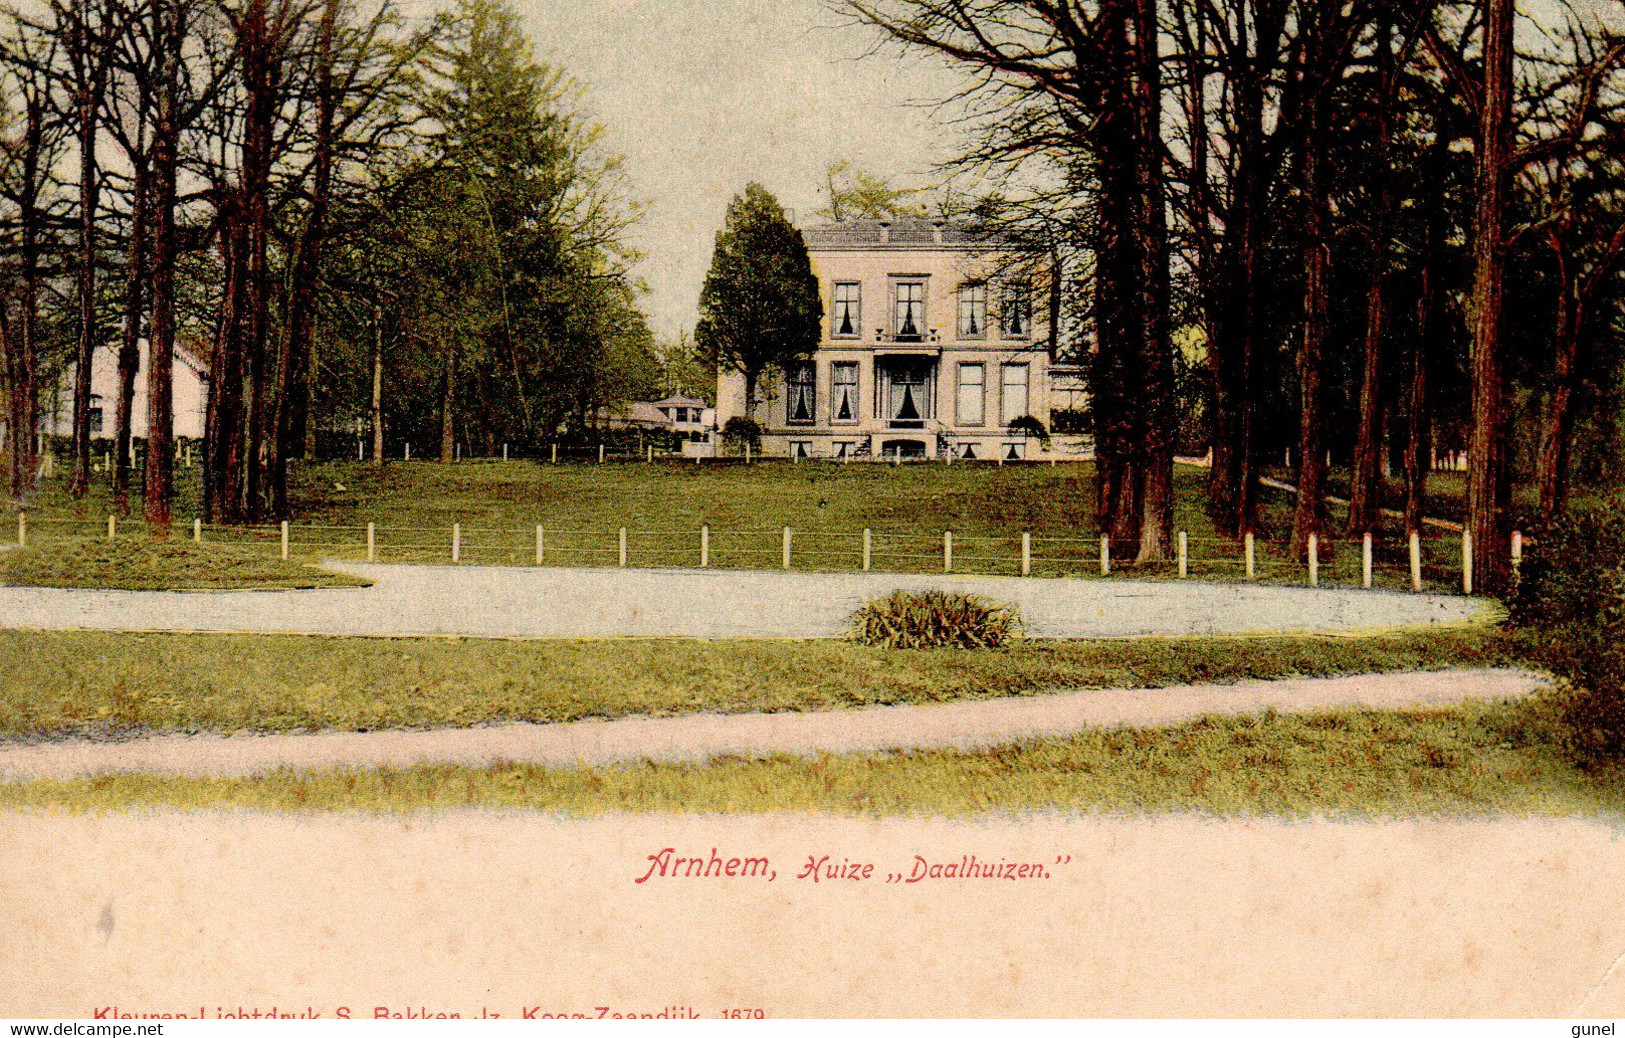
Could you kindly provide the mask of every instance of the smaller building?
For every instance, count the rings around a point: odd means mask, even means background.
[[[666,432],[684,436],[702,436],[715,428],[715,410],[703,400],[680,394],[675,394],[653,403],[635,402],[630,405],[624,427]]]
[[[208,390],[208,364],[192,348],[177,341],[173,355],[173,435],[179,439],[204,439]],[[91,374],[90,424],[92,440],[115,440],[117,435],[117,409],[119,388],[118,349],[117,345],[103,345],[93,352]],[[48,435],[71,438],[73,434],[73,408],[76,365],[69,365],[57,389],[54,406],[46,417],[45,430]],[[135,440],[148,437],[147,379],[150,364],[150,345],[144,338],[140,344],[131,413],[131,431]]]

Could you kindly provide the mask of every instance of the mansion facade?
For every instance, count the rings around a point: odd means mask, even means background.
[[[809,228],[803,233],[825,306],[820,346],[808,361],[762,377],[751,416],[763,427],[762,454],[793,458],[914,457],[1016,460],[1039,457],[1041,440],[1032,432],[1051,428],[1051,411],[1076,409],[1081,405],[1082,378],[1075,368],[1054,364],[1048,291],[1012,262],[1013,254],[995,237],[968,223],[909,219],[848,221]],[[725,370],[719,374],[718,423],[746,413],[744,375]]]

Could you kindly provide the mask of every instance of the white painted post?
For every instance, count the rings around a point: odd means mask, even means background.
[[[358,439],[357,444],[357,462],[364,461],[364,441]]]
[[[1523,554],[1523,535],[1521,531],[1513,531],[1511,541],[1511,560],[1512,572],[1515,579],[1520,576]]]
[[[454,462],[460,462],[460,443],[454,443]]]
[[[410,462],[411,458],[411,443],[406,441],[404,449],[404,461]]]
[[[1412,530],[1409,536],[1409,550],[1411,581],[1413,591],[1418,592],[1423,591],[1421,547],[1420,531]]]
[[[1102,534],[1100,540],[1100,570],[1102,576],[1109,576],[1111,566],[1110,543],[1110,537],[1106,534]]]
[[[652,444],[647,447],[647,462],[652,464],[653,458],[653,448]]]
[[[452,561],[456,563],[460,562],[461,546],[461,536],[460,523],[454,523],[452,531]]]
[[[27,512],[19,512],[18,519],[18,540],[17,542],[19,547],[26,547],[27,541]]]
[[[367,524],[367,536],[366,559],[368,563],[374,562],[376,558],[376,529],[374,521]]]
[[[503,461],[506,463],[509,459],[509,445],[504,442],[503,449]]]
[[[558,448],[556,443],[551,445],[550,454],[550,464],[557,464],[557,456]]]
[[[872,560],[872,532],[869,528],[865,528],[863,532],[863,554],[862,567],[864,572],[870,572]]]
[[[545,526],[539,523],[535,528],[535,566],[541,566],[545,564]]]
[[[1472,555],[1473,545],[1471,532],[1464,529],[1462,540],[1462,578],[1463,594],[1468,595],[1473,595],[1473,560]]]
[[[288,521],[284,520],[280,524],[281,550],[281,557],[285,562],[289,557],[289,526]]]
[[[624,526],[619,529],[619,566],[624,568],[628,565],[627,531]]]
[[[603,465],[605,458],[605,445],[601,443],[598,448],[598,463]]]
[[[116,539],[117,520],[115,515],[109,513],[107,525],[107,537],[110,541]]]
[[[745,460],[747,465],[752,462],[752,445],[748,440],[745,444]]]
[[[953,568],[953,535],[951,531],[945,531],[943,546],[944,568],[944,573],[951,573]]]
[[[1256,575],[1256,554],[1255,535],[1250,531],[1245,534],[1245,570],[1247,579],[1254,579]]]
[[[1374,573],[1373,542],[1373,536],[1370,532],[1366,532],[1363,537],[1362,560],[1363,587],[1369,589],[1373,586]]]
[[[1308,537],[1307,548],[1307,560],[1310,586],[1318,586],[1319,580],[1319,562],[1318,557],[1319,539],[1317,534],[1311,532]]]
[[[784,527],[782,537],[782,565],[785,570],[791,569],[792,555],[792,532],[790,527]]]
[[[1021,534],[1022,543],[1021,576],[1028,577],[1031,573],[1031,535],[1028,531]]]
[[[1183,579],[1188,577],[1188,533],[1181,530],[1178,534],[1178,555],[1179,577]]]
[[[202,523],[200,518],[195,518],[193,525],[193,538],[194,543],[202,543]]]
[[[700,568],[709,568],[710,546],[710,531],[708,525],[702,525],[700,540]]]

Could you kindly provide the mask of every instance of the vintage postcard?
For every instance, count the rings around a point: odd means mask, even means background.
[[[1625,5],[1600,0],[10,0],[0,36],[0,1017],[49,1021],[656,1018],[1462,1018],[1597,1021],[1625,1011],[1625,815]]]

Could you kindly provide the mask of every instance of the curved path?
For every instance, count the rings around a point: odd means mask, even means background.
[[[1481,614],[1483,603],[1459,597],[1327,588],[1318,589],[1196,582],[698,570],[553,569],[330,564],[375,581],[372,588],[277,592],[129,592],[0,587],[0,627],[17,629],[285,633],[356,636],[810,638],[841,636],[853,611],[864,601],[899,588],[938,588],[976,594],[1020,606],[1029,636],[1042,638],[1207,635],[1274,632],[1312,633],[1463,622]]]
[[[1284,713],[1356,707],[1385,708],[1440,706],[1469,701],[1496,701],[1530,694],[1545,684],[1543,676],[1525,671],[1486,669],[1181,686],[1159,689],[1109,690],[918,706],[883,707],[846,711],[639,718],[544,725],[522,724],[415,732],[397,731],[258,736],[166,736],[113,744],[82,741],[0,746],[0,782],[74,778],[117,772],[209,776],[248,776],[287,767],[315,770],[411,766],[428,763],[482,766],[511,761],[554,767],[597,766],[634,761],[703,762],[720,757],[876,752],[897,749],[982,748],[1044,737],[1066,737],[1091,728],[1167,725],[1205,715],[1240,715],[1272,709]]]

